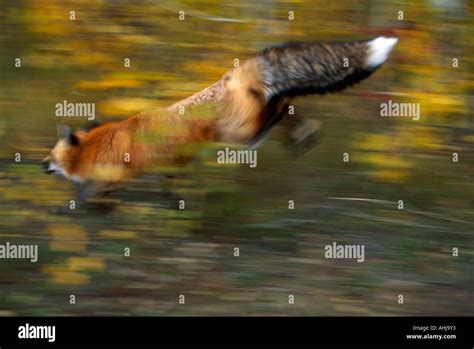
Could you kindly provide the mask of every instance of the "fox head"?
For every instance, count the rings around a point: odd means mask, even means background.
[[[58,141],[50,152],[49,155],[42,160],[42,165],[46,173],[50,174],[55,173],[53,174],[61,175],[69,179],[75,179],[72,173],[74,165],[80,151],[80,145],[83,132],[73,133],[70,127],[65,125],[60,125],[58,128]]]

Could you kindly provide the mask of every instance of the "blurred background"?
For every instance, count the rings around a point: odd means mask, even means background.
[[[0,113],[0,243],[39,244],[39,261],[0,260],[0,315],[473,315],[473,192],[474,155],[473,108],[474,47],[473,4],[469,0],[395,1],[145,1],[3,1],[0,17]],[[205,160],[172,171],[168,179],[152,173],[130,182],[124,189],[69,210],[69,200],[77,198],[75,184],[43,173],[39,163],[56,141],[56,124],[65,122],[55,116],[55,104],[63,101],[96,103],[96,119],[103,121],[124,118],[148,108],[168,105],[209,85],[231,68],[235,58],[242,60],[270,45],[287,41],[366,39],[380,35],[396,35],[401,39],[385,65],[369,79],[341,93],[322,97],[310,96],[294,100],[296,114],[323,121],[324,137],[318,145],[305,152],[286,147],[283,125],[276,127],[258,153],[258,167],[224,166]],[[324,259],[324,246],[333,242],[365,245],[365,262]],[[421,103],[421,119],[380,117],[380,104],[388,101]],[[84,127],[86,119],[66,121],[74,128]],[[177,209],[180,198],[186,201],[186,210]],[[178,295],[186,295],[186,305],[178,304]],[[350,163],[341,161],[344,152],[350,153]],[[122,257],[125,247],[131,248],[131,257]],[[295,210],[288,210],[288,200],[295,200]],[[397,200],[404,200],[404,210],[397,210]],[[69,305],[70,294],[76,295],[76,305]],[[452,153],[459,153],[459,163],[452,162]],[[21,163],[14,162],[14,153],[21,153]],[[288,304],[288,294],[295,296],[295,305]],[[459,248],[459,257],[452,257],[453,246]],[[130,68],[123,67],[125,58],[132,60]],[[178,20],[179,11],[185,11],[185,21]],[[295,20],[288,21],[288,11],[294,11]],[[397,304],[399,294],[404,295],[404,305]],[[15,58],[21,58],[21,67],[15,67]],[[239,247],[240,257],[234,257],[234,248]],[[459,66],[453,68],[453,58],[458,58]]]

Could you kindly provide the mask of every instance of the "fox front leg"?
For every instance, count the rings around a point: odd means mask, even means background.
[[[105,195],[116,189],[118,185],[116,182],[92,182],[84,185],[79,191],[78,196],[81,201],[85,201],[92,197],[101,195]]]

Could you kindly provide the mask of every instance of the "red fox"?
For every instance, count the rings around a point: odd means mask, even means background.
[[[106,123],[87,132],[80,131],[73,134],[68,126],[59,126],[59,140],[43,162],[46,173],[55,173],[77,182],[94,182],[110,188],[126,179],[137,175],[154,166],[185,163],[191,159],[196,144],[203,142],[228,142],[252,145],[262,139],[266,134],[285,114],[285,108],[292,97],[310,94],[323,94],[341,90],[367,77],[383,63],[397,42],[397,38],[380,37],[367,41],[320,43],[290,43],[265,49],[236,68],[227,72],[220,80],[202,91],[167,108],[142,112],[123,121]]]

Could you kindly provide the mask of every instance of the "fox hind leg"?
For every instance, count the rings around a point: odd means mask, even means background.
[[[285,137],[286,141],[285,146],[291,151],[295,153],[303,153],[307,151],[312,147],[318,144],[321,140],[323,136],[323,130],[321,121],[303,116],[299,114],[290,114],[290,104],[285,104],[280,113],[278,120],[282,119],[282,126],[284,126]]]

